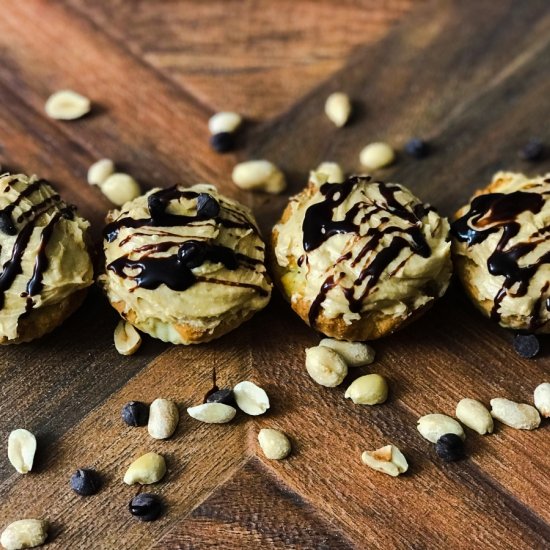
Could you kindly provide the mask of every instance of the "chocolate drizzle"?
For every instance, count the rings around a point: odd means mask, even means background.
[[[200,238],[192,238],[179,243],[175,240],[146,244],[115,260],[108,264],[107,269],[123,278],[131,279],[136,283],[136,287],[152,290],[163,284],[174,291],[184,291],[198,282],[204,282],[243,287],[252,288],[262,295],[267,295],[265,290],[256,285],[203,277],[194,274],[192,270],[207,262],[220,263],[231,272],[241,266],[252,269],[264,262]],[[141,219],[123,217],[110,223],[105,229],[104,234],[106,242],[113,242],[123,227],[131,228],[148,227],[163,228],[188,226],[199,227],[208,223],[219,224],[225,227],[257,231],[253,224],[241,213],[224,204],[224,214],[230,213],[232,219],[223,218],[221,205],[215,198],[207,193],[181,189],[175,186],[152,193],[147,200],[150,217]],[[168,211],[171,201],[195,200],[195,214],[189,215],[173,214]],[[131,234],[119,242],[119,247],[127,244],[131,238]],[[157,255],[175,248],[171,255]],[[143,254],[137,259],[129,258],[137,253]]]
[[[17,229],[13,221],[12,213],[15,209],[23,200],[31,195],[41,187],[43,183],[48,183],[43,180],[37,180],[23,189],[15,199],[15,200],[1,210],[0,211],[0,230],[9,235],[13,236],[17,234]]]
[[[326,183],[320,187],[320,193],[325,197],[323,201],[311,205],[306,211],[302,227],[303,233],[303,247],[307,255],[318,248],[332,236],[341,233],[349,233],[359,238],[367,238],[366,243],[351,262],[352,267],[365,263],[364,267],[351,286],[343,289],[351,313],[359,313],[366,298],[392,262],[406,249],[425,258],[431,256],[431,250],[422,231],[422,219],[432,208],[426,205],[418,204],[411,206],[403,205],[395,195],[402,189],[398,185],[379,182],[370,182],[371,177],[353,177],[340,184]],[[376,185],[385,203],[375,202],[370,199],[355,202],[340,221],[334,219],[335,209],[343,203],[357,187],[363,185]],[[322,284],[318,294],[311,304],[308,317],[310,326],[314,327],[328,292],[337,285],[344,274],[337,278],[330,274]],[[389,215],[381,217],[380,225],[368,227],[371,217],[382,210]],[[395,234],[389,244],[373,255],[385,236]],[[392,217],[404,221],[408,227],[390,226],[386,225]],[[352,259],[352,252],[346,252],[336,261],[336,265]],[[368,226],[366,234],[362,234],[362,226]],[[301,256],[299,266],[305,261]]]
[[[122,217],[108,224],[104,230],[104,237],[107,242],[113,242],[122,228],[159,227],[182,226],[195,225],[198,221],[213,220],[227,228],[241,228],[250,229],[256,232],[256,228],[238,212],[230,210],[231,214],[238,219],[227,219],[220,216],[221,209],[219,203],[210,195],[189,190],[181,190],[176,186],[158,191],[148,196],[149,218],[136,219],[131,217]],[[188,216],[172,214],[166,211],[171,201],[182,199],[196,200],[196,214]]]
[[[501,320],[500,306],[505,296],[521,297],[526,295],[531,281],[541,266],[550,263],[550,251],[537,258],[536,262],[520,266],[519,260],[536,249],[539,244],[548,238],[540,236],[545,232],[540,230],[530,236],[531,240],[510,245],[510,241],[519,234],[520,225],[516,218],[524,212],[539,213],[544,205],[544,197],[540,193],[517,191],[509,194],[497,193],[485,194],[474,198],[467,213],[452,224],[452,233],[459,242],[464,242],[469,247],[482,243],[493,233],[502,232],[494,251],[487,260],[487,269],[491,275],[504,277],[504,282],[494,298],[491,317],[495,321]],[[534,330],[541,325],[540,312],[542,299],[536,302],[531,315],[530,328]],[[547,292],[548,284],[545,284],[540,294]]]
[[[29,219],[28,223],[18,231],[13,221],[12,213],[17,206],[21,204],[22,200],[36,191],[43,189],[49,183],[44,180],[37,180],[23,189],[13,202],[0,211],[0,229],[9,235],[17,235],[12,250],[10,259],[5,262],[0,273],[0,309],[3,309],[5,302],[5,293],[10,289],[18,275],[22,274],[22,260],[40,216],[50,210],[60,199],[57,194],[52,194],[46,197],[42,202],[35,204],[18,216],[17,224]],[[32,297],[40,293],[43,287],[43,276],[49,265],[46,250],[47,245],[50,240],[56,225],[62,217],[73,217],[73,210],[68,207],[58,211],[41,231],[39,247],[35,261],[33,273],[27,284],[26,292],[20,295],[26,299],[25,313],[29,313],[34,304]]]

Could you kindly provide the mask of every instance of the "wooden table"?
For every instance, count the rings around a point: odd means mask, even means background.
[[[388,404],[375,407],[355,406],[343,397],[345,386],[330,390],[315,385],[304,370],[304,349],[319,340],[276,295],[266,310],[231,335],[211,344],[187,348],[168,346],[148,339],[135,357],[119,357],[111,343],[116,316],[96,289],[84,305],[62,328],[34,343],[0,349],[0,432],[4,442],[10,429],[24,426],[38,435],[39,453],[33,474],[16,475],[3,452],[0,461],[0,524],[24,517],[47,517],[52,523],[50,549],[179,548],[542,548],[550,545],[549,423],[530,433],[499,426],[491,437],[467,431],[468,460],[444,464],[416,430],[416,418],[431,411],[452,414],[459,398],[470,396],[486,402],[497,395],[531,403],[534,386],[549,378],[548,341],[537,360],[522,360],[511,350],[511,335],[479,316],[455,285],[430,313],[405,331],[375,344],[379,358],[369,370],[387,376],[392,388]],[[253,207],[266,234],[288,198],[239,193],[230,182],[230,170],[238,158],[269,158],[288,173],[291,194],[303,187],[309,169],[326,159],[339,161],[348,171],[358,170],[358,151],[371,140],[387,140],[399,149],[412,134],[431,140],[434,154],[420,162],[403,156],[379,177],[403,183],[449,215],[501,168],[539,173],[550,170],[549,158],[534,166],[518,160],[516,150],[532,135],[550,142],[550,13],[548,0],[450,1],[416,2],[409,0],[316,2],[312,0],[175,2],[150,1],[5,0],[0,17],[0,161],[3,166],[48,177],[93,223],[96,238],[110,203],[84,179],[88,165],[106,155],[147,186],[209,181]],[[269,414],[220,426],[203,425],[186,416],[185,407],[198,403],[208,387],[213,364],[223,385],[250,378],[266,388],[273,404]],[[169,506],[163,519],[146,525],[132,519],[126,505],[136,491],[120,481],[130,460],[150,449],[167,455],[169,470],[166,480],[154,488]],[[165,442],[150,439],[145,429],[126,428],[120,420],[121,405],[132,399],[150,401],[159,396],[176,399],[184,413],[176,436]],[[235,109],[249,118],[238,154],[219,156],[209,149],[206,119],[219,109]],[[94,114],[70,124],[49,120],[43,113],[44,100],[55,90],[71,87],[93,99]],[[398,445],[410,460],[410,473],[394,480],[360,464],[360,452],[389,442]],[[287,461],[270,462],[257,450],[256,432],[266,426],[281,428],[293,437],[294,452]],[[331,91],[346,90],[357,103],[353,123],[340,131],[323,115],[324,100]],[[69,489],[69,477],[77,467],[95,466],[104,475],[104,488],[96,497],[80,498]]]

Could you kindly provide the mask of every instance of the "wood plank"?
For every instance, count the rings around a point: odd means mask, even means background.
[[[342,534],[335,532],[329,522],[317,515],[314,509],[296,494],[283,487],[279,487],[277,478],[270,475],[255,461],[250,461],[229,481],[221,486],[184,521],[160,540],[154,547],[165,549],[188,548],[218,548],[221,540],[225,549],[233,549],[258,547],[284,549],[306,549],[327,550],[333,548],[345,550],[353,547]]]
[[[24,427],[36,434],[39,443],[38,470],[42,471],[46,467],[43,461],[55,447],[64,434],[122,386],[168,346],[148,338],[145,342],[138,357],[121,357],[113,347],[112,334],[118,318],[97,289],[93,289],[82,308],[62,326],[49,335],[35,343],[1,347],[0,385],[3,389],[4,397],[0,410],[2,433],[6,434],[16,427]],[[5,456],[0,471],[0,482],[17,477]]]
[[[358,46],[377,41],[384,36],[393,23],[401,18],[417,4],[411,0],[389,0],[382,4],[373,0],[348,0],[341,2],[280,0],[276,3],[264,0],[257,1],[223,0],[204,2],[185,1],[173,2],[156,2],[144,1],[129,3],[121,1],[100,3],[77,0],[67,0],[69,4],[88,16],[101,28],[166,75],[212,110],[237,110],[252,119],[264,120],[287,109],[293,102],[321,80],[342,67],[349,54]]]
[[[60,4],[33,1],[14,4],[3,16],[3,31],[0,37],[0,47],[4,52],[5,63],[0,66],[0,79],[29,107],[42,116],[44,103],[50,93],[65,88],[73,88],[87,96],[97,105],[94,114],[74,123],[48,121],[53,126],[95,159],[107,156],[116,161],[120,168],[128,170],[146,186],[173,183],[177,181],[196,182],[198,177],[216,180],[218,173],[227,173],[231,157],[221,157],[210,150],[206,122],[210,112],[152,69],[104,34],[99,32],[91,22],[67,12]],[[5,161],[20,165],[26,164],[18,155],[19,143],[15,141],[4,148],[12,153]],[[83,183],[88,164],[80,161],[72,168]],[[26,22],[26,33],[20,33],[22,20]]]
[[[246,446],[247,425],[243,415],[229,425],[207,425],[190,418],[185,408],[202,402],[202,397],[211,386],[211,368],[217,365],[219,383],[231,385],[249,376],[251,365],[246,333],[237,336],[226,337],[209,346],[172,347],[119,389],[111,387],[112,395],[101,395],[103,402],[87,413],[83,420],[72,426],[63,426],[66,432],[63,438],[44,450],[36,474],[19,475],[10,467],[9,474],[0,485],[0,515],[4,524],[19,519],[22,513],[30,517],[46,517],[53,525],[51,548],[149,548],[213,491],[239,470],[248,457]],[[168,511],[160,520],[149,524],[134,520],[126,507],[138,488],[125,485],[122,481],[126,469],[135,458],[150,450],[166,456],[168,472],[163,481],[147,489],[163,496]],[[178,429],[172,438],[164,441],[151,439],[146,428],[132,428],[125,426],[120,417],[121,406],[132,399],[150,402],[158,397],[173,399],[179,404],[181,418]],[[100,472],[104,480],[104,488],[94,497],[80,497],[71,491],[69,481],[71,474],[80,467],[93,467]],[[39,436],[46,439],[48,435],[39,423],[36,427]],[[110,363],[102,357],[101,363],[104,367]]]
[[[268,157],[290,174],[292,184],[290,192],[297,192],[306,183],[309,170],[325,160],[337,160],[347,172],[362,172],[358,157],[363,146],[372,141],[386,140],[399,150],[410,136],[420,136],[432,142],[436,153],[420,162],[399,152],[398,163],[379,172],[378,177],[400,181],[440,208],[444,214],[451,214],[481,185],[485,185],[493,172],[505,166],[514,169],[532,169],[517,159],[515,152],[532,135],[548,140],[547,110],[548,81],[539,77],[546,67],[550,20],[545,2],[532,1],[521,11],[513,1],[481,4],[446,2],[446,9],[423,9],[379,44],[359,51],[345,68],[296,104],[285,116],[273,121],[269,129],[260,131],[252,140],[248,153],[251,158]],[[358,105],[358,112],[352,124],[343,131],[334,128],[324,115],[323,107],[326,96],[336,89],[345,89]],[[286,199],[282,197],[257,208],[267,227],[276,221]],[[550,165],[547,161],[535,167],[541,171],[549,170]],[[529,85],[521,80],[525,74],[529,79]],[[508,91],[508,85],[517,87],[515,91]],[[469,106],[468,119],[463,116]]]
[[[268,342],[259,343],[255,349],[255,362],[274,365],[268,380],[285,380],[273,390],[283,405],[280,412],[258,420],[258,427],[278,427],[290,435],[296,443],[292,459],[280,465],[258,457],[280,479],[338,525],[352,540],[376,546],[405,547],[432,547],[446,544],[457,546],[465,537],[472,541],[472,547],[498,548],[508,544],[520,547],[540,547],[550,534],[547,517],[548,488],[544,488],[547,444],[545,430],[529,433],[503,429],[485,439],[469,434],[469,450],[474,455],[475,466],[468,460],[452,464],[443,463],[435,454],[433,446],[421,438],[416,429],[416,420],[420,415],[436,411],[451,413],[464,388],[477,387],[484,379],[484,394],[472,394],[484,399],[494,391],[503,391],[498,379],[476,377],[472,383],[464,373],[472,374],[470,362],[459,361],[451,337],[444,347],[434,344],[450,324],[444,313],[449,311],[448,300],[402,333],[377,343],[378,359],[372,367],[354,369],[339,389],[320,388],[308,376],[304,368],[304,348],[317,344],[317,338],[297,319],[272,322],[269,327],[272,339],[286,343],[277,350]],[[377,372],[387,377],[392,391],[388,405],[377,407],[359,407],[344,399],[344,390],[353,379],[368,372]],[[362,450],[377,448],[390,442],[398,446],[410,461],[410,473],[397,479],[370,470],[359,461]],[[499,446],[498,454],[508,465],[500,477],[511,476],[513,482],[503,489],[484,473],[485,459],[494,462],[486,445]],[[499,364],[483,362],[478,371],[498,372]],[[523,505],[532,503],[536,504],[531,511]],[[519,377],[508,380],[511,388]],[[532,368],[541,374],[537,364]],[[487,356],[494,350],[488,347]]]

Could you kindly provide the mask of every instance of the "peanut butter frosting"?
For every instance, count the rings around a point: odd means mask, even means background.
[[[89,223],[75,214],[73,207],[67,205],[45,180],[20,174],[2,174],[0,178],[0,263],[2,267],[0,274],[0,336],[12,341],[18,337],[18,327],[20,320],[42,307],[58,304],[75,292],[93,284],[93,269],[86,243],[86,235]]]
[[[271,287],[265,265],[265,247],[251,212],[245,207],[219,194],[212,185],[198,184],[192,187],[175,186],[167,189],[154,189],[123,206],[121,210],[112,212],[104,232],[105,272],[100,279],[112,304],[137,327],[163,340],[175,343],[189,343],[179,327],[184,325],[200,332],[214,333],[220,324],[250,317],[252,313],[263,308],[269,302]]]
[[[473,299],[478,305],[489,304],[481,308],[493,319],[503,326],[520,330],[542,331],[550,318],[550,175],[529,177],[519,173],[498,172],[488,188],[477,193],[470,202],[457,213],[457,219],[452,225],[453,251],[460,263],[460,275]]]
[[[274,227],[276,261],[285,272],[281,281],[292,303],[304,300],[310,304],[308,322],[313,328],[320,313],[327,318],[341,318],[349,325],[369,312],[381,311],[391,317],[406,319],[417,310],[443,294],[448,285],[451,272],[449,232],[448,222],[431,207],[423,203],[399,184],[374,181],[369,177],[351,177],[343,183],[322,183],[317,179],[298,195],[292,198],[281,222]]]

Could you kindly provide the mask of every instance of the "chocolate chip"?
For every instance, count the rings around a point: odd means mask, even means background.
[[[197,215],[202,218],[206,218],[209,219],[214,218],[219,215],[220,210],[220,206],[218,202],[215,198],[210,195],[206,193],[200,193],[197,198]]]
[[[149,416],[149,407],[144,403],[137,401],[131,401],[124,405],[121,414],[122,418],[127,425],[136,427],[139,426],[143,426],[147,425]]]
[[[178,258],[185,266],[191,269],[202,265],[206,258],[208,250],[208,246],[199,241],[194,240],[190,240],[183,243],[178,250]]]
[[[151,493],[142,493],[135,496],[129,503],[129,510],[132,515],[142,521],[153,521],[161,515],[163,507],[162,501],[159,496]]]
[[[536,161],[541,159],[543,155],[544,149],[544,145],[541,140],[535,138],[530,140],[518,151],[518,155],[520,159],[527,161]]]
[[[425,141],[419,138],[412,138],[406,143],[405,147],[405,151],[410,155],[416,158],[421,158],[426,157],[429,153],[429,144]]]
[[[211,136],[210,140],[210,144],[212,148],[217,152],[222,153],[228,152],[234,149],[235,143],[234,134],[229,132],[221,132]]]
[[[448,462],[459,460],[465,456],[464,447],[464,443],[461,437],[453,433],[449,433],[441,436],[436,443],[436,451],[439,457]]]
[[[208,395],[207,396],[205,402],[208,403],[220,403],[232,406],[235,406],[235,402],[232,389],[220,389]]]
[[[99,475],[94,469],[78,469],[71,477],[70,481],[71,487],[76,493],[82,496],[88,496],[96,494],[99,490],[101,486],[101,480]]]
[[[521,357],[526,358],[533,358],[539,353],[540,349],[540,344],[538,339],[536,335],[532,334],[527,335],[523,334],[517,334],[514,338],[513,345],[515,350]]]
[[[10,213],[4,211],[0,211],[0,230],[4,233],[8,235],[17,235],[17,230],[13,222],[12,217]]]

